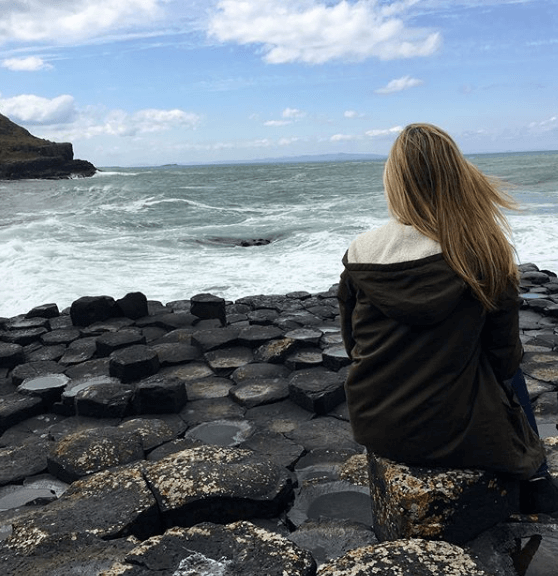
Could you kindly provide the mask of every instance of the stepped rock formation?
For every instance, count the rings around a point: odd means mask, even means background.
[[[75,176],[87,177],[95,174],[96,169],[90,162],[83,160],[74,160],[72,143],[56,143],[36,137],[4,116],[0,113],[0,179],[14,180],[18,179],[43,178],[51,179],[68,178]]]

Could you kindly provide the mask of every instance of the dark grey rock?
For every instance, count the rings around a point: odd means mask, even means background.
[[[289,383],[290,399],[307,410],[319,414],[326,414],[332,410],[345,400],[344,380],[338,373],[319,369],[312,369],[308,370],[302,370],[292,374]]]
[[[136,434],[140,437],[144,452],[149,452],[163,444],[174,440],[177,434],[174,429],[161,419],[153,418],[133,418],[121,423],[116,429],[126,433],[127,435]]]
[[[188,381],[185,384],[188,399],[192,401],[204,399],[221,398],[227,397],[231,388],[235,385],[232,381],[226,378],[216,377],[209,377],[201,379]]]
[[[171,377],[175,377],[186,383],[192,381],[215,376],[214,372],[211,369],[206,363],[199,361],[192,362],[182,365],[163,368],[159,373]]]
[[[270,404],[285,399],[289,397],[289,387],[288,380],[284,378],[277,378],[273,379],[262,379],[246,380],[229,390],[229,395],[236,402],[247,409],[266,404]]]
[[[384,576],[425,576],[451,574],[462,576],[495,576],[482,568],[479,561],[461,547],[445,542],[439,542],[417,539],[382,543],[351,550],[341,557],[328,562],[320,567],[319,576],[331,576],[377,574]]]
[[[47,537],[93,533],[102,539],[111,539],[133,535],[142,539],[161,532],[160,519],[156,501],[145,481],[140,468],[130,465],[129,467],[102,471],[74,482],[60,498],[40,510],[31,512],[17,519],[13,525],[13,532],[7,542],[13,551],[30,554]]]
[[[134,390],[132,386],[119,383],[105,382],[92,386],[88,386],[78,391],[75,395],[74,403],[76,414],[81,416],[99,418],[121,418],[129,414]]]
[[[99,357],[108,357],[113,351],[117,350],[135,345],[145,344],[145,338],[139,329],[135,328],[129,328],[114,332],[108,332],[99,336],[96,340],[96,352]]]
[[[135,429],[109,427],[81,431],[71,434],[58,441],[47,456],[48,472],[63,481],[70,483],[80,478],[109,468],[144,459],[144,452],[142,438]]]
[[[89,326],[95,322],[104,321],[110,318],[117,316],[118,311],[115,300],[111,297],[107,296],[85,296],[73,302],[70,309],[70,314],[72,321],[75,326]]]
[[[52,442],[46,439],[32,438],[22,444],[17,446],[12,447],[0,448],[0,485],[20,482],[25,478],[46,471],[47,467],[47,454]]]
[[[267,325],[271,325],[278,318],[279,314],[276,310],[263,309],[265,310],[255,310],[248,313],[246,317],[250,324],[263,326]],[[230,323],[230,317],[229,320]]]
[[[33,308],[26,314],[26,318],[33,318],[35,317],[46,318],[48,319],[58,317],[60,314],[57,304],[53,303],[48,303]]]
[[[245,410],[240,406],[227,397],[223,398],[205,399],[189,402],[180,413],[181,417],[188,426],[192,427],[202,423],[218,420],[240,420],[244,418]]]
[[[135,413],[141,414],[178,413],[183,408],[187,401],[187,395],[185,386],[183,381],[175,377],[171,377],[159,374],[150,377],[140,381],[136,384],[133,399],[133,406]]]
[[[125,574],[129,576],[217,575],[252,576],[258,574],[269,576],[315,576],[315,563],[311,554],[284,537],[247,522],[237,522],[226,526],[208,523],[204,523],[189,529],[170,529],[162,537],[149,540],[129,553],[124,563],[119,563],[110,574]]]
[[[198,440],[204,444],[227,447],[232,447],[237,446],[244,442],[253,433],[253,425],[244,420],[216,420],[209,422],[204,422],[193,427],[186,432],[185,437],[191,439]]]
[[[198,359],[201,357],[201,353],[196,347],[180,342],[164,342],[166,343],[151,344],[150,348],[157,353],[161,367],[181,365]]]
[[[322,332],[318,330],[309,329],[303,328],[299,328],[290,331],[285,334],[285,337],[296,341],[298,344],[311,347],[317,347],[319,344],[322,336]]]
[[[226,376],[230,374],[236,369],[253,361],[253,353],[251,349],[246,347],[236,346],[237,347],[223,348],[204,353],[205,360],[216,375],[220,376]]]
[[[323,448],[327,448],[334,446],[338,449],[349,449],[357,451],[362,451],[362,447],[353,440],[350,424],[330,417],[320,417],[301,423],[293,430],[285,433],[285,435],[296,443],[301,444],[307,451]]]
[[[79,392],[88,388],[102,384],[120,385],[120,381],[118,379],[107,376],[100,376],[96,377],[87,377],[74,380],[69,383],[61,395],[61,403],[71,409],[72,414],[75,413],[75,400],[76,396]]]
[[[91,417],[79,416],[72,416],[60,420],[49,427],[48,432],[48,437],[55,441],[59,441],[68,435],[87,430],[103,429],[109,426],[117,426],[122,421],[118,418],[108,419],[100,419]]]
[[[86,378],[92,378],[104,376],[110,376],[110,369],[109,358],[103,358],[99,359],[94,359],[86,361],[67,367],[63,372],[73,380],[76,380]]]
[[[256,348],[271,340],[283,337],[283,331],[275,326],[251,325],[240,330],[238,338],[239,344],[253,348]]]
[[[67,345],[81,337],[81,333],[78,329],[66,328],[62,329],[54,330],[46,333],[42,335],[40,339],[43,344],[48,345],[52,345],[63,344]]]
[[[351,550],[376,544],[377,540],[370,526],[357,522],[342,520],[321,519],[317,521],[310,520],[305,522],[295,531],[290,534],[288,538],[302,548],[308,550],[316,561],[318,566],[342,556]]]
[[[283,339],[273,340],[264,344],[257,349],[254,354],[254,358],[258,362],[278,364],[283,363],[287,356],[294,352],[298,344],[295,340],[288,338],[281,338]]]
[[[115,300],[120,314],[121,315],[131,319],[138,319],[148,315],[149,311],[148,310],[147,298],[142,292],[134,292],[126,294],[123,298]]]
[[[118,378],[123,382],[131,382],[143,379],[156,373],[159,368],[159,362],[157,353],[148,347],[143,345],[134,345],[123,349],[112,352],[109,358],[109,371],[110,375]]]
[[[45,374],[44,376],[32,377],[25,380],[19,385],[17,389],[20,394],[37,397],[41,398],[45,406],[50,406],[61,398],[61,395],[66,386],[70,383],[70,379],[63,374]]]
[[[26,348],[25,351],[25,358],[24,362],[51,361],[58,362],[63,357],[67,350],[66,346],[62,344],[56,345],[33,346],[32,349]]]
[[[47,328],[29,328],[27,329],[16,329],[1,333],[0,334],[0,340],[10,343],[18,344],[24,346],[36,341],[39,341],[41,336],[47,332]]]
[[[0,367],[4,368],[12,368],[24,362],[24,356],[23,347],[19,344],[0,342]]]
[[[226,314],[225,299],[209,294],[197,294],[190,299],[191,305],[190,310],[192,314],[201,319],[218,319],[222,325],[226,325]]]
[[[320,348],[303,348],[305,349],[298,350],[288,356],[285,361],[285,365],[291,370],[301,370],[313,368],[321,366],[323,363],[323,355]]]
[[[372,526],[372,516],[369,486],[359,486],[343,481],[303,485],[296,493],[294,504],[286,515],[293,526],[298,527],[308,520],[317,521],[323,518],[358,522],[366,526]]]
[[[55,374],[64,372],[64,367],[53,361],[37,361],[18,365],[12,370],[11,375],[13,384],[16,386],[20,385],[23,381],[29,378],[37,377],[49,374]]]
[[[16,392],[2,397],[0,397],[0,433],[2,433],[11,427],[33,416],[41,414],[44,410],[43,403],[41,399],[37,397],[24,396]]]
[[[48,537],[41,541],[31,553],[14,553],[10,550],[6,552],[0,548],[0,556],[4,573],[11,576],[21,576],[31,574],[46,576],[95,576],[106,573],[116,562],[123,561],[127,553],[136,545],[131,540],[122,538],[106,541],[92,534],[82,533],[74,534],[72,533]]]
[[[275,364],[261,363],[252,363],[238,368],[232,373],[231,377],[237,384],[248,380],[282,378],[286,377],[291,372],[284,366]]]
[[[279,465],[291,470],[304,452],[304,448],[288,439],[282,434],[266,430],[262,430],[254,433],[247,439],[238,446],[241,448],[248,448],[260,454]]]
[[[211,446],[201,446],[181,452],[145,466],[144,471],[145,477],[157,499],[166,526],[191,526],[207,520],[225,523],[253,517],[273,517],[278,515],[285,507],[292,494],[292,477],[286,469],[277,465],[249,450]]]
[[[348,356],[344,346],[342,345],[336,345],[334,346],[330,346],[324,349],[322,354],[324,367],[334,371],[338,371],[342,368],[351,364],[351,360]]]
[[[262,428],[269,431],[284,434],[290,433],[303,423],[307,422],[313,418],[313,414],[301,408],[289,400],[285,400],[271,404],[255,407],[246,411],[246,419],[254,421]],[[299,442],[293,439],[295,443]]]
[[[233,346],[238,344],[238,337],[240,330],[239,328],[231,327],[209,330],[201,330],[193,333],[191,337],[194,345],[199,347],[204,352],[206,352],[220,348]]]

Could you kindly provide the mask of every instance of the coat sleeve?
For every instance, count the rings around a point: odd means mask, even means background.
[[[502,381],[511,378],[515,373],[520,364],[523,353],[523,348],[519,336],[519,315],[520,299],[516,288],[510,285],[500,299],[498,309],[487,314],[482,334],[482,347],[498,380]]]
[[[351,353],[355,343],[353,336],[352,323],[352,314],[355,307],[356,299],[354,287],[346,270],[341,275],[338,291],[338,299],[340,312],[341,332],[345,348],[349,358],[352,358]]]

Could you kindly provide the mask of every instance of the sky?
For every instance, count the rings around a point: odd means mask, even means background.
[[[0,0],[0,113],[42,138],[73,143],[76,158],[88,159],[98,167],[204,163],[324,154],[386,154],[402,127],[413,122],[431,122],[450,132],[465,153],[558,150],[558,0],[56,0]]]

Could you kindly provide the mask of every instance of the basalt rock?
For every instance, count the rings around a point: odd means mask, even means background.
[[[0,113],[0,179],[11,179],[48,178],[52,179],[67,178],[74,176],[93,176],[97,170],[91,163],[83,160],[74,160],[73,148],[71,143],[56,143],[33,136],[28,131],[14,123]]]
[[[343,352],[334,289],[317,294],[256,295],[225,303],[224,327],[221,300],[214,318],[193,315],[191,299],[164,304],[128,294],[122,299],[131,306],[104,296],[111,313],[98,313],[76,327],[69,312],[47,303],[12,319],[0,319],[0,459],[21,462],[18,469],[3,466],[8,473],[0,496],[0,532],[0,564],[16,576],[44,567],[44,576],[57,576],[71,569],[71,556],[84,575],[96,565],[99,571],[139,569],[139,564],[124,559],[130,548],[122,538],[163,538],[164,529],[204,522],[234,522],[248,518],[260,530],[292,537],[327,569],[346,551],[358,548],[361,560],[374,539],[370,524],[362,515],[370,512],[367,463],[363,448],[353,441],[342,391],[348,359]],[[552,314],[558,298],[557,278],[546,272],[544,276],[525,276],[520,285],[527,303],[519,315],[525,354],[524,365],[530,394],[545,441],[551,473],[558,476],[557,390],[554,374],[558,344],[558,319]],[[495,574],[511,575],[506,564],[497,572],[495,558],[527,563],[531,557],[556,568],[556,526],[541,514],[537,519],[513,516],[514,522],[499,523],[468,542]],[[78,435],[87,440],[82,463],[74,450],[74,465],[97,461],[80,480],[51,489],[55,477],[44,473],[50,447]],[[128,464],[97,456],[93,441],[107,432],[127,437],[144,454]],[[184,556],[169,575],[188,574],[187,570],[241,570],[251,554],[223,560],[197,549],[199,556]],[[61,373],[69,379],[58,401],[24,395],[16,389],[25,379]],[[143,338],[142,356],[159,362],[128,375],[113,371],[101,345],[115,346],[111,358],[132,355],[131,366],[138,360],[130,334]],[[447,552],[438,541],[420,557],[438,574],[475,574],[468,562],[443,563]],[[385,570],[405,575],[409,538],[396,548],[380,547],[372,557],[387,556],[394,562]],[[368,564],[336,563],[339,576],[367,569]],[[287,518],[300,502],[306,506],[306,522]],[[258,535],[249,529],[245,550],[256,550]],[[222,536],[229,526],[208,530],[210,544]],[[493,486],[481,485],[477,504],[493,492]],[[498,533],[501,540],[491,548],[482,537]],[[440,515],[456,501],[441,498]],[[407,519],[418,517],[421,494]],[[300,367],[320,365],[302,379]],[[526,530],[498,532],[499,527],[512,525]],[[115,541],[115,548],[101,546],[99,538]],[[109,569],[105,560],[111,549],[115,555]],[[58,564],[52,552],[58,544],[61,550]],[[539,272],[533,264],[523,272]],[[517,552],[516,539],[521,538],[521,550]]]

